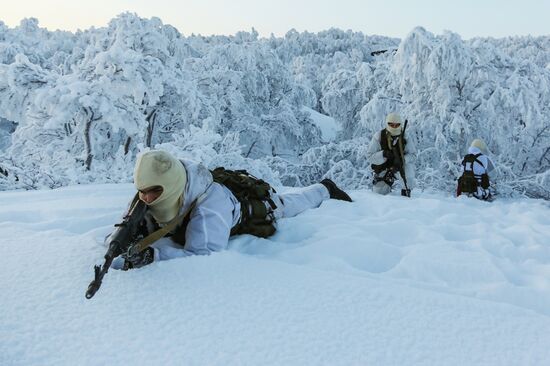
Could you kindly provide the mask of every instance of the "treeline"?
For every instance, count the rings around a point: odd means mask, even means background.
[[[157,18],[145,19],[126,12],[111,21],[107,27],[75,32],[51,32],[39,27],[36,19],[26,19],[13,29],[0,24],[0,189],[55,187],[69,184],[130,181],[135,154],[144,149],[161,147],[182,156],[199,160],[210,166],[221,165],[246,168],[278,184],[297,185],[308,184],[328,175],[351,189],[371,186],[370,169],[363,152],[372,134],[383,126],[385,114],[396,110],[409,120],[409,138],[415,138],[418,147],[417,174],[421,188],[451,190],[459,168],[459,161],[471,138],[483,138],[494,156],[500,193],[550,198],[550,58],[550,37],[463,40],[455,33],[436,35],[417,27],[403,40],[334,29],[318,33],[289,31],[284,37],[260,38],[255,30],[224,36],[183,35]],[[311,111],[332,117],[341,128],[336,138],[327,141]]]

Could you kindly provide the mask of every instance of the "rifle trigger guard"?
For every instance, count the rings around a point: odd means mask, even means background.
[[[126,252],[123,256],[125,258],[130,258],[135,255],[139,253],[136,252],[136,246],[129,246]]]

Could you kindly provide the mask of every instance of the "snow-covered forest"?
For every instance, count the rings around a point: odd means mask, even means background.
[[[315,34],[291,30],[283,37],[260,38],[255,30],[224,36],[183,35],[157,18],[147,19],[126,12],[111,21],[108,26],[75,32],[47,31],[32,17],[13,29],[0,22],[0,190],[52,187],[83,183],[130,182],[135,155],[146,148],[163,148],[179,156],[198,160],[210,167],[220,166],[245,168],[271,182],[291,186],[307,185],[328,176],[351,190],[371,186],[371,170],[364,153],[372,135],[384,125],[385,114],[395,110],[408,120],[407,137],[414,139],[419,151],[416,164],[419,187],[453,192],[462,157],[473,138],[484,138],[495,163],[497,187],[500,194],[550,198],[550,37],[520,37],[464,40],[455,32],[435,35],[422,28],[414,28],[403,40],[334,29]],[[327,133],[327,123],[334,128]]]

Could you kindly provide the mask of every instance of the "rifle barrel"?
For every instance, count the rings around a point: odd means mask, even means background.
[[[139,224],[143,220],[146,210],[146,206],[144,202],[138,199],[137,194],[134,198],[131,208],[121,223],[115,225],[115,231],[111,234],[109,248],[104,257],[105,261],[102,267],[98,265],[94,266],[94,279],[89,285],[85,295],[87,299],[92,298],[99,289],[101,285],[103,278],[108,271],[114,259],[123,253],[131,243],[137,232]]]
[[[91,299],[99,289],[101,286],[104,275],[108,272],[114,258],[114,257],[110,256],[106,256],[105,261],[102,267],[98,265],[94,266],[94,271],[95,275],[94,278],[89,285],[85,295],[86,299]]]

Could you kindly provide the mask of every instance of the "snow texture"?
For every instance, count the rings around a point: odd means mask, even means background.
[[[336,140],[337,133],[341,131],[341,128],[338,123],[335,119],[328,116],[322,114],[310,108],[304,107],[303,110],[309,113],[312,120],[315,125],[318,126],[321,132],[321,138],[323,142],[330,142]]]
[[[263,179],[288,185],[308,185],[328,176],[348,188],[371,187],[371,168],[364,158],[364,143],[384,126],[385,114],[396,111],[409,121],[408,136],[418,146],[417,176],[420,188],[453,192],[462,157],[473,138],[485,139],[496,166],[496,180],[500,195],[550,198],[550,37],[478,38],[466,41],[451,31],[437,35],[417,26],[403,40],[334,29],[316,33],[290,31],[283,37],[260,38],[254,29],[228,36],[183,35],[157,18],[145,19],[127,12],[113,19],[106,27],[92,28],[74,33],[45,30],[35,18],[24,19],[18,27],[10,28],[0,22],[0,119],[5,127],[0,127],[0,170],[0,189],[35,189],[85,183],[128,182],[136,154],[148,148],[160,147],[176,151],[180,156],[199,160],[210,167],[226,164],[257,171]]]
[[[91,301],[83,296],[93,274],[93,264],[100,263],[106,249],[101,242],[120,216],[134,191],[131,184],[74,186],[50,190],[0,192],[0,310],[0,364],[5,366],[62,365],[439,365],[545,365],[550,357],[550,210],[546,201],[527,199],[504,199],[489,203],[463,197],[456,199],[437,194],[421,193],[408,200],[396,195],[379,196],[367,191],[352,191],[353,203],[331,200],[294,218],[280,220],[278,233],[267,240],[246,235],[233,238],[227,251],[154,263],[141,269],[126,272],[111,270],[106,276],[102,287]]]

